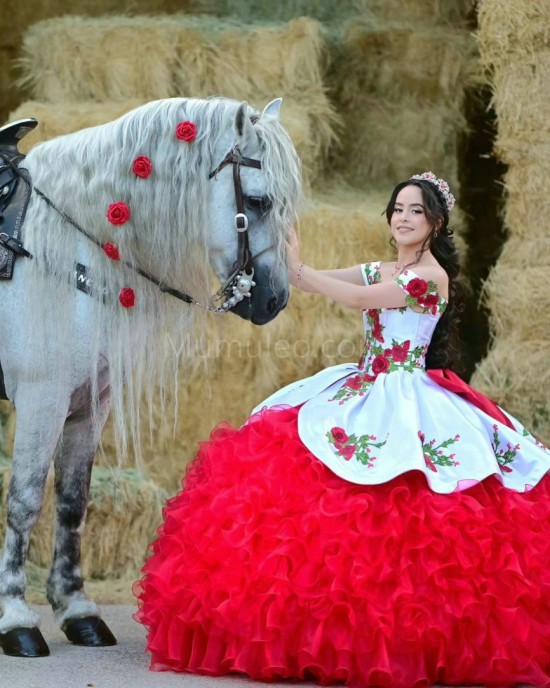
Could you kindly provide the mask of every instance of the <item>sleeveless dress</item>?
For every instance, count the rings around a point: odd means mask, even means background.
[[[282,389],[259,405],[242,429],[220,424],[189,466],[182,491],[168,502],[141,579],[133,586],[140,606],[134,618],[148,627],[147,645],[153,670],[189,671],[213,676],[238,672],[261,680],[301,679],[358,686],[427,686],[434,683],[501,685],[520,683],[550,686],[550,480],[550,452],[515,419],[500,408],[476,404],[442,386],[427,373],[423,364],[431,336],[447,304],[434,285],[408,270],[395,280],[407,294],[407,307],[364,311],[365,347],[360,363],[333,366]],[[379,262],[362,265],[366,285],[380,281]]]

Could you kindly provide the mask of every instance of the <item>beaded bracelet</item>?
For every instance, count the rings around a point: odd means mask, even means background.
[[[304,263],[303,262],[299,264],[297,271],[296,283],[299,284],[302,279],[302,271],[304,267]]]

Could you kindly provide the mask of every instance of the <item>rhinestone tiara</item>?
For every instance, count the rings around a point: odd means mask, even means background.
[[[424,180],[428,181],[437,187],[445,201],[448,211],[451,211],[455,204],[455,198],[450,191],[448,183],[444,179],[438,178],[433,172],[429,171],[421,174],[413,175],[410,179]]]

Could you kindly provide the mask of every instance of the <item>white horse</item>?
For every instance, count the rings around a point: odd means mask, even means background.
[[[112,122],[35,146],[21,165],[29,172],[33,188],[23,227],[22,242],[32,257],[18,257],[12,281],[0,282],[0,364],[4,374],[6,395],[16,405],[16,428],[4,550],[0,566],[0,644],[7,655],[40,656],[50,652],[38,628],[39,618],[25,603],[25,562],[31,530],[39,515],[47,473],[53,456],[55,469],[56,533],[53,559],[46,592],[62,628],[71,642],[87,645],[111,645],[116,641],[100,617],[100,610],[84,593],[80,565],[80,536],[86,510],[92,462],[107,415],[112,407],[120,451],[126,450],[129,438],[139,448],[138,406],[143,393],[153,404],[152,390],[175,385],[180,358],[190,355],[201,334],[202,315],[212,304],[211,271],[224,285],[239,267],[244,269],[225,289],[226,304],[217,311],[230,310],[258,325],[269,322],[287,304],[288,286],[284,241],[287,230],[294,220],[301,191],[299,160],[289,137],[278,121],[280,100],[270,103],[260,116],[246,104],[216,97],[208,100],[170,99],[149,103]],[[75,265],[85,266],[79,278],[90,286],[89,295],[75,288]]]

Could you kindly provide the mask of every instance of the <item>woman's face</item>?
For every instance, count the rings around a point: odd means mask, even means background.
[[[391,218],[390,229],[397,246],[408,247],[421,247],[432,231],[433,226],[426,216],[424,203],[421,188],[412,185],[405,187],[398,193]]]

